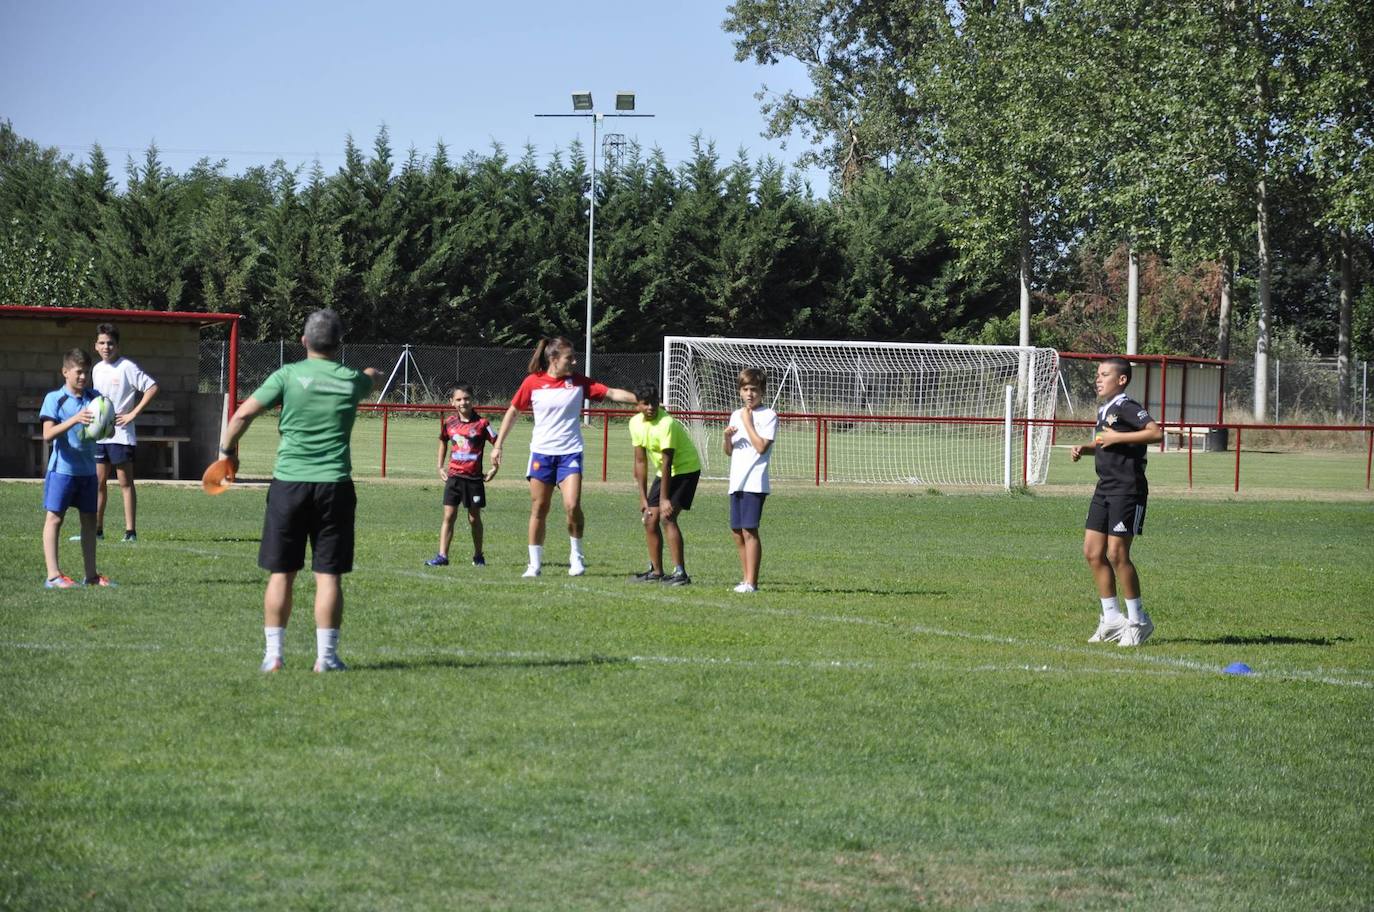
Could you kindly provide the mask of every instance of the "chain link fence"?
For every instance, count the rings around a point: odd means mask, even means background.
[[[399,344],[344,344],[340,354],[341,363],[358,368],[375,367],[383,372],[385,393],[381,401],[402,404],[446,404],[450,387],[459,381],[471,384],[477,404],[506,404],[525,377],[532,350]],[[281,366],[305,357],[304,347],[298,342],[243,342],[239,343],[238,390],[245,397]],[[613,387],[631,389],[644,384],[661,382],[661,353],[593,353],[593,375],[597,380]],[[207,339],[200,344],[199,384],[201,392],[228,392],[228,342]]]
[[[1338,419],[1338,368],[1336,359],[1304,360],[1271,358],[1269,362],[1267,421],[1277,424],[1300,424],[1309,423],[1367,425],[1374,417],[1374,388],[1374,364],[1368,361],[1352,361],[1350,365],[1351,386],[1347,413]],[[1228,399],[1233,413],[1248,414],[1254,410],[1254,362],[1238,362],[1228,372]]]

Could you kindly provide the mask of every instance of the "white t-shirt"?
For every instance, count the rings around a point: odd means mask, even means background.
[[[730,416],[728,425],[738,429],[733,437],[728,492],[770,493],[768,466],[772,451],[771,445],[762,453],[757,452],[744,428],[742,409],[737,409]],[[775,411],[766,407],[754,408],[752,416],[755,432],[762,438],[769,441],[775,440],[778,417]]]
[[[578,373],[556,379],[542,372],[528,375],[512,400],[512,405],[521,410],[531,410],[535,419],[530,452],[545,455],[566,455],[583,452],[583,443],[579,423],[584,398],[596,401],[604,400],[609,388]]]
[[[94,366],[92,373],[92,384],[98,392],[110,399],[117,415],[125,413],[133,408],[146,390],[155,384],[155,380],[144,372],[131,360],[122,356],[110,364],[102,360]],[[121,426],[116,425],[110,436],[99,441],[101,443],[112,443],[133,446],[136,442],[133,423]]]

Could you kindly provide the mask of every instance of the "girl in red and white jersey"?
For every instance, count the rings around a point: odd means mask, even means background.
[[[529,561],[524,577],[540,576],[547,517],[555,488],[561,489],[570,540],[569,576],[585,574],[585,560],[582,545],[584,518],[580,503],[582,484],[583,444],[579,422],[584,399],[633,403],[636,397],[630,391],[608,387],[574,371],[577,362],[572,343],[562,337],[540,340],[529,363],[529,372],[505,413],[491,454],[493,466],[499,467],[503,456],[503,444],[521,410],[532,410],[534,425],[527,473],[532,501],[529,525]]]

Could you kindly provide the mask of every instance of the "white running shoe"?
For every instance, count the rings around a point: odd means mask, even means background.
[[[1120,616],[1113,620],[1101,618],[1094,634],[1088,639],[1088,643],[1110,642],[1119,641],[1129,622],[1125,616]]]
[[[1128,623],[1120,636],[1119,645],[1123,647],[1135,647],[1144,644],[1151,636],[1155,626],[1148,615],[1142,612],[1141,621],[1137,623]]]
[[[756,587],[747,583],[742,581],[733,588],[733,591],[739,593],[752,593],[757,591]]]
[[[273,673],[281,670],[284,666],[283,659],[279,656],[265,656],[259,669],[264,673]]]
[[[576,577],[586,574],[586,565],[582,557],[573,554],[570,558],[570,563],[568,575]]]
[[[523,578],[532,578],[539,577],[542,569],[537,565],[529,564],[522,575]]]
[[[314,671],[318,673],[342,671],[346,671],[348,667],[336,656],[328,658],[319,658],[314,666]]]

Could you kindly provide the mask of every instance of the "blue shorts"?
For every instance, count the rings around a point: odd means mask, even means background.
[[[581,452],[569,454],[553,455],[541,454],[531,452],[526,478],[552,485],[560,485],[569,475],[582,475],[583,456]]]
[[[96,514],[98,505],[98,489],[97,476],[91,475],[75,476],[51,471],[45,476],[44,489],[44,510],[63,516],[70,506],[75,506],[80,513]]]
[[[759,528],[763,506],[767,494],[752,492],[732,492],[730,496],[730,526],[732,530],[755,529]]]
[[[96,463],[106,463],[116,466],[134,462],[135,446],[111,443],[101,443],[97,445]]]

